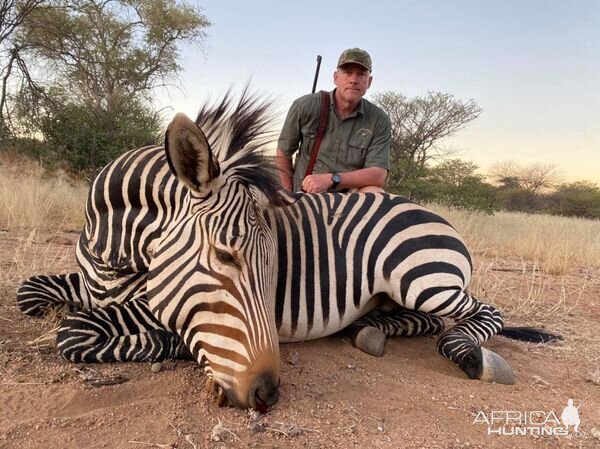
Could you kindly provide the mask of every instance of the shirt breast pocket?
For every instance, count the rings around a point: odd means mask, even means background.
[[[316,137],[316,133],[312,131],[303,132],[301,146],[301,151],[300,153],[304,159],[308,159],[312,150]]]
[[[372,131],[368,129],[362,128],[355,132],[350,138],[348,146],[348,156],[347,163],[355,169],[359,169],[364,167],[367,151],[372,139],[373,135]]]

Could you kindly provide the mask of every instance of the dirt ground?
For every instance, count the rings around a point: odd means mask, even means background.
[[[557,331],[565,337],[565,342],[541,346],[495,338],[486,346],[502,355],[514,368],[519,380],[513,387],[470,380],[457,368],[436,353],[434,338],[396,339],[387,342],[384,358],[374,358],[353,348],[347,339],[337,335],[317,341],[282,345],[281,399],[274,409],[259,417],[242,410],[217,407],[201,370],[192,362],[165,362],[158,371],[145,364],[72,365],[59,358],[50,335],[57,321],[21,316],[14,301],[19,278],[30,273],[63,272],[73,270],[75,233],[67,233],[51,239],[0,232],[0,389],[0,448],[221,448],[232,447],[267,448],[348,448],[352,447],[405,448],[600,448],[600,347],[596,336],[600,333],[600,271],[581,269],[546,282],[544,299],[539,308],[551,307],[569,286],[584,286],[583,295],[569,313],[547,314],[535,319],[514,314],[507,319],[511,325],[534,325]],[[571,426],[568,435],[534,435],[541,427],[533,423],[525,435],[506,435],[515,431],[514,421],[506,421],[507,410],[513,418],[534,412],[535,422],[546,421],[552,432],[561,425],[553,420],[560,416],[570,397],[578,408],[581,423],[577,434]],[[513,261],[488,260],[475,254],[476,275],[489,276],[494,267],[495,285],[504,285],[503,289],[522,288],[526,278],[512,269]],[[498,293],[494,301],[501,303],[508,294]],[[485,423],[495,418],[491,428]]]

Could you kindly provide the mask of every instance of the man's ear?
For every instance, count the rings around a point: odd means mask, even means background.
[[[208,195],[211,190],[211,183],[220,173],[219,165],[215,158],[205,135],[195,123],[183,114],[179,113],[173,119],[169,125],[165,135],[165,151],[170,168],[177,178],[192,190],[203,196]]]

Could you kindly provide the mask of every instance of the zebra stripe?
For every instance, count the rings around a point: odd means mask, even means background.
[[[244,94],[236,106],[228,96],[218,106],[202,109],[195,124],[179,114],[168,127],[164,147],[147,147],[125,153],[102,170],[91,188],[86,207],[86,223],[76,250],[80,273],[58,276],[38,276],[25,281],[16,297],[20,308],[30,315],[41,315],[46,307],[63,305],[83,309],[65,320],[58,336],[58,347],[65,358],[75,362],[139,361],[160,360],[169,357],[193,357],[209,371],[234,405],[260,407],[276,402],[279,377],[278,341],[296,341],[324,337],[350,326],[355,338],[373,347],[367,334],[387,336],[439,333],[443,328],[442,316],[459,321],[439,336],[438,351],[461,366],[469,376],[509,382],[512,374],[490,375],[486,360],[498,361],[479,347],[504,327],[500,312],[467,294],[472,272],[472,259],[462,238],[448,222],[432,212],[405,199],[387,194],[353,194],[279,195],[276,178],[260,149],[268,120],[268,104]],[[546,333],[512,330],[511,337],[550,339]],[[387,311],[390,302],[396,310]]]
[[[292,205],[282,209],[271,209],[266,212],[270,225],[277,237],[277,292],[276,322],[282,341],[296,341],[324,336],[338,331],[353,322],[372,308],[371,299],[383,292],[406,308],[444,315],[453,315],[461,305],[456,303],[457,292],[462,294],[471,278],[471,258],[461,237],[445,220],[422,207],[399,197],[383,194],[322,194],[302,196]],[[467,297],[463,294],[461,300],[468,303]]]

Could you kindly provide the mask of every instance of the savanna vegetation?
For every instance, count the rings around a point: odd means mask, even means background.
[[[180,49],[182,45],[201,45],[205,38],[205,30],[211,24],[197,7],[184,1],[170,0],[1,0],[0,5],[0,69],[2,84],[0,95],[0,132],[1,146],[28,155],[45,164],[62,166],[75,171],[94,171],[127,149],[158,142],[162,133],[161,117],[151,101],[154,89],[172,82],[180,70]]]
[[[0,0],[0,151],[29,156],[44,166],[63,168],[71,173],[90,175],[127,149],[160,142],[165,123],[152,101],[155,88],[173,83],[181,69],[180,50],[182,46],[203,45],[210,22],[197,7],[183,0]],[[485,176],[474,163],[460,159],[445,145],[447,138],[459,132],[478,118],[482,111],[474,100],[464,101],[438,91],[409,99],[397,91],[375,93],[372,100],[386,110],[392,121],[391,167],[386,190],[418,201],[483,212],[514,211],[600,219],[600,186],[590,182],[560,182],[556,167],[540,164],[522,166],[510,161],[498,162]]]

